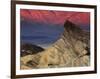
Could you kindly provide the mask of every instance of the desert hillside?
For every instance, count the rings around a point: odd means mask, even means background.
[[[80,28],[74,24],[68,21],[66,21],[64,25],[64,31],[60,38],[61,39],[59,39],[50,47],[44,50],[45,49],[41,49],[38,47],[40,51],[37,51],[37,53],[33,51],[32,52],[31,54],[27,54],[23,56],[21,56],[21,69],[25,69],[40,68],[61,67],[76,67],[89,66],[90,64],[90,37],[89,32],[85,31],[84,31]]]

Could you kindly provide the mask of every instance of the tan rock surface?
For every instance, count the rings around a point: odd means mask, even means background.
[[[21,69],[24,69],[25,66],[25,69],[32,68],[41,68],[56,67],[76,67],[89,66],[90,64],[90,51],[89,51],[90,49],[89,44],[90,40],[89,36],[89,32],[84,31],[82,30],[77,26],[68,21],[66,21],[64,25],[64,32],[59,40],[50,47],[46,49],[47,50],[41,52],[37,54],[25,56],[26,57],[21,57]],[[22,63],[24,63],[24,67],[23,65]]]

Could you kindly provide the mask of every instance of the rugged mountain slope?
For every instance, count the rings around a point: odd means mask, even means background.
[[[90,40],[89,36],[89,32],[84,31],[77,26],[72,23],[68,21],[66,21],[64,25],[64,32],[59,40],[50,47],[47,49],[46,50],[34,55],[30,55],[22,57],[21,58],[21,63],[23,63],[21,67],[21,69],[29,69],[24,67],[25,66],[31,68],[42,68],[46,67],[44,68],[51,67],[69,67],[84,66],[89,66],[90,62],[90,43],[89,45]]]

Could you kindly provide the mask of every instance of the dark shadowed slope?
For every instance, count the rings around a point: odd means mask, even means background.
[[[36,45],[30,44],[22,44],[21,47],[21,56],[29,55],[34,54],[38,54],[36,53],[40,52],[45,50],[43,48]]]

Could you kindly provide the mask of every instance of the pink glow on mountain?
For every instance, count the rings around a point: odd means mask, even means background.
[[[64,24],[65,20],[68,20],[76,24],[80,25],[84,24],[85,25],[89,25],[90,23],[90,13],[88,12],[74,12],[60,11],[52,11],[46,10],[48,11],[44,10],[31,10],[21,9],[20,13],[21,11],[21,18],[25,20],[30,20],[36,22],[44,23],[51,24]]]

